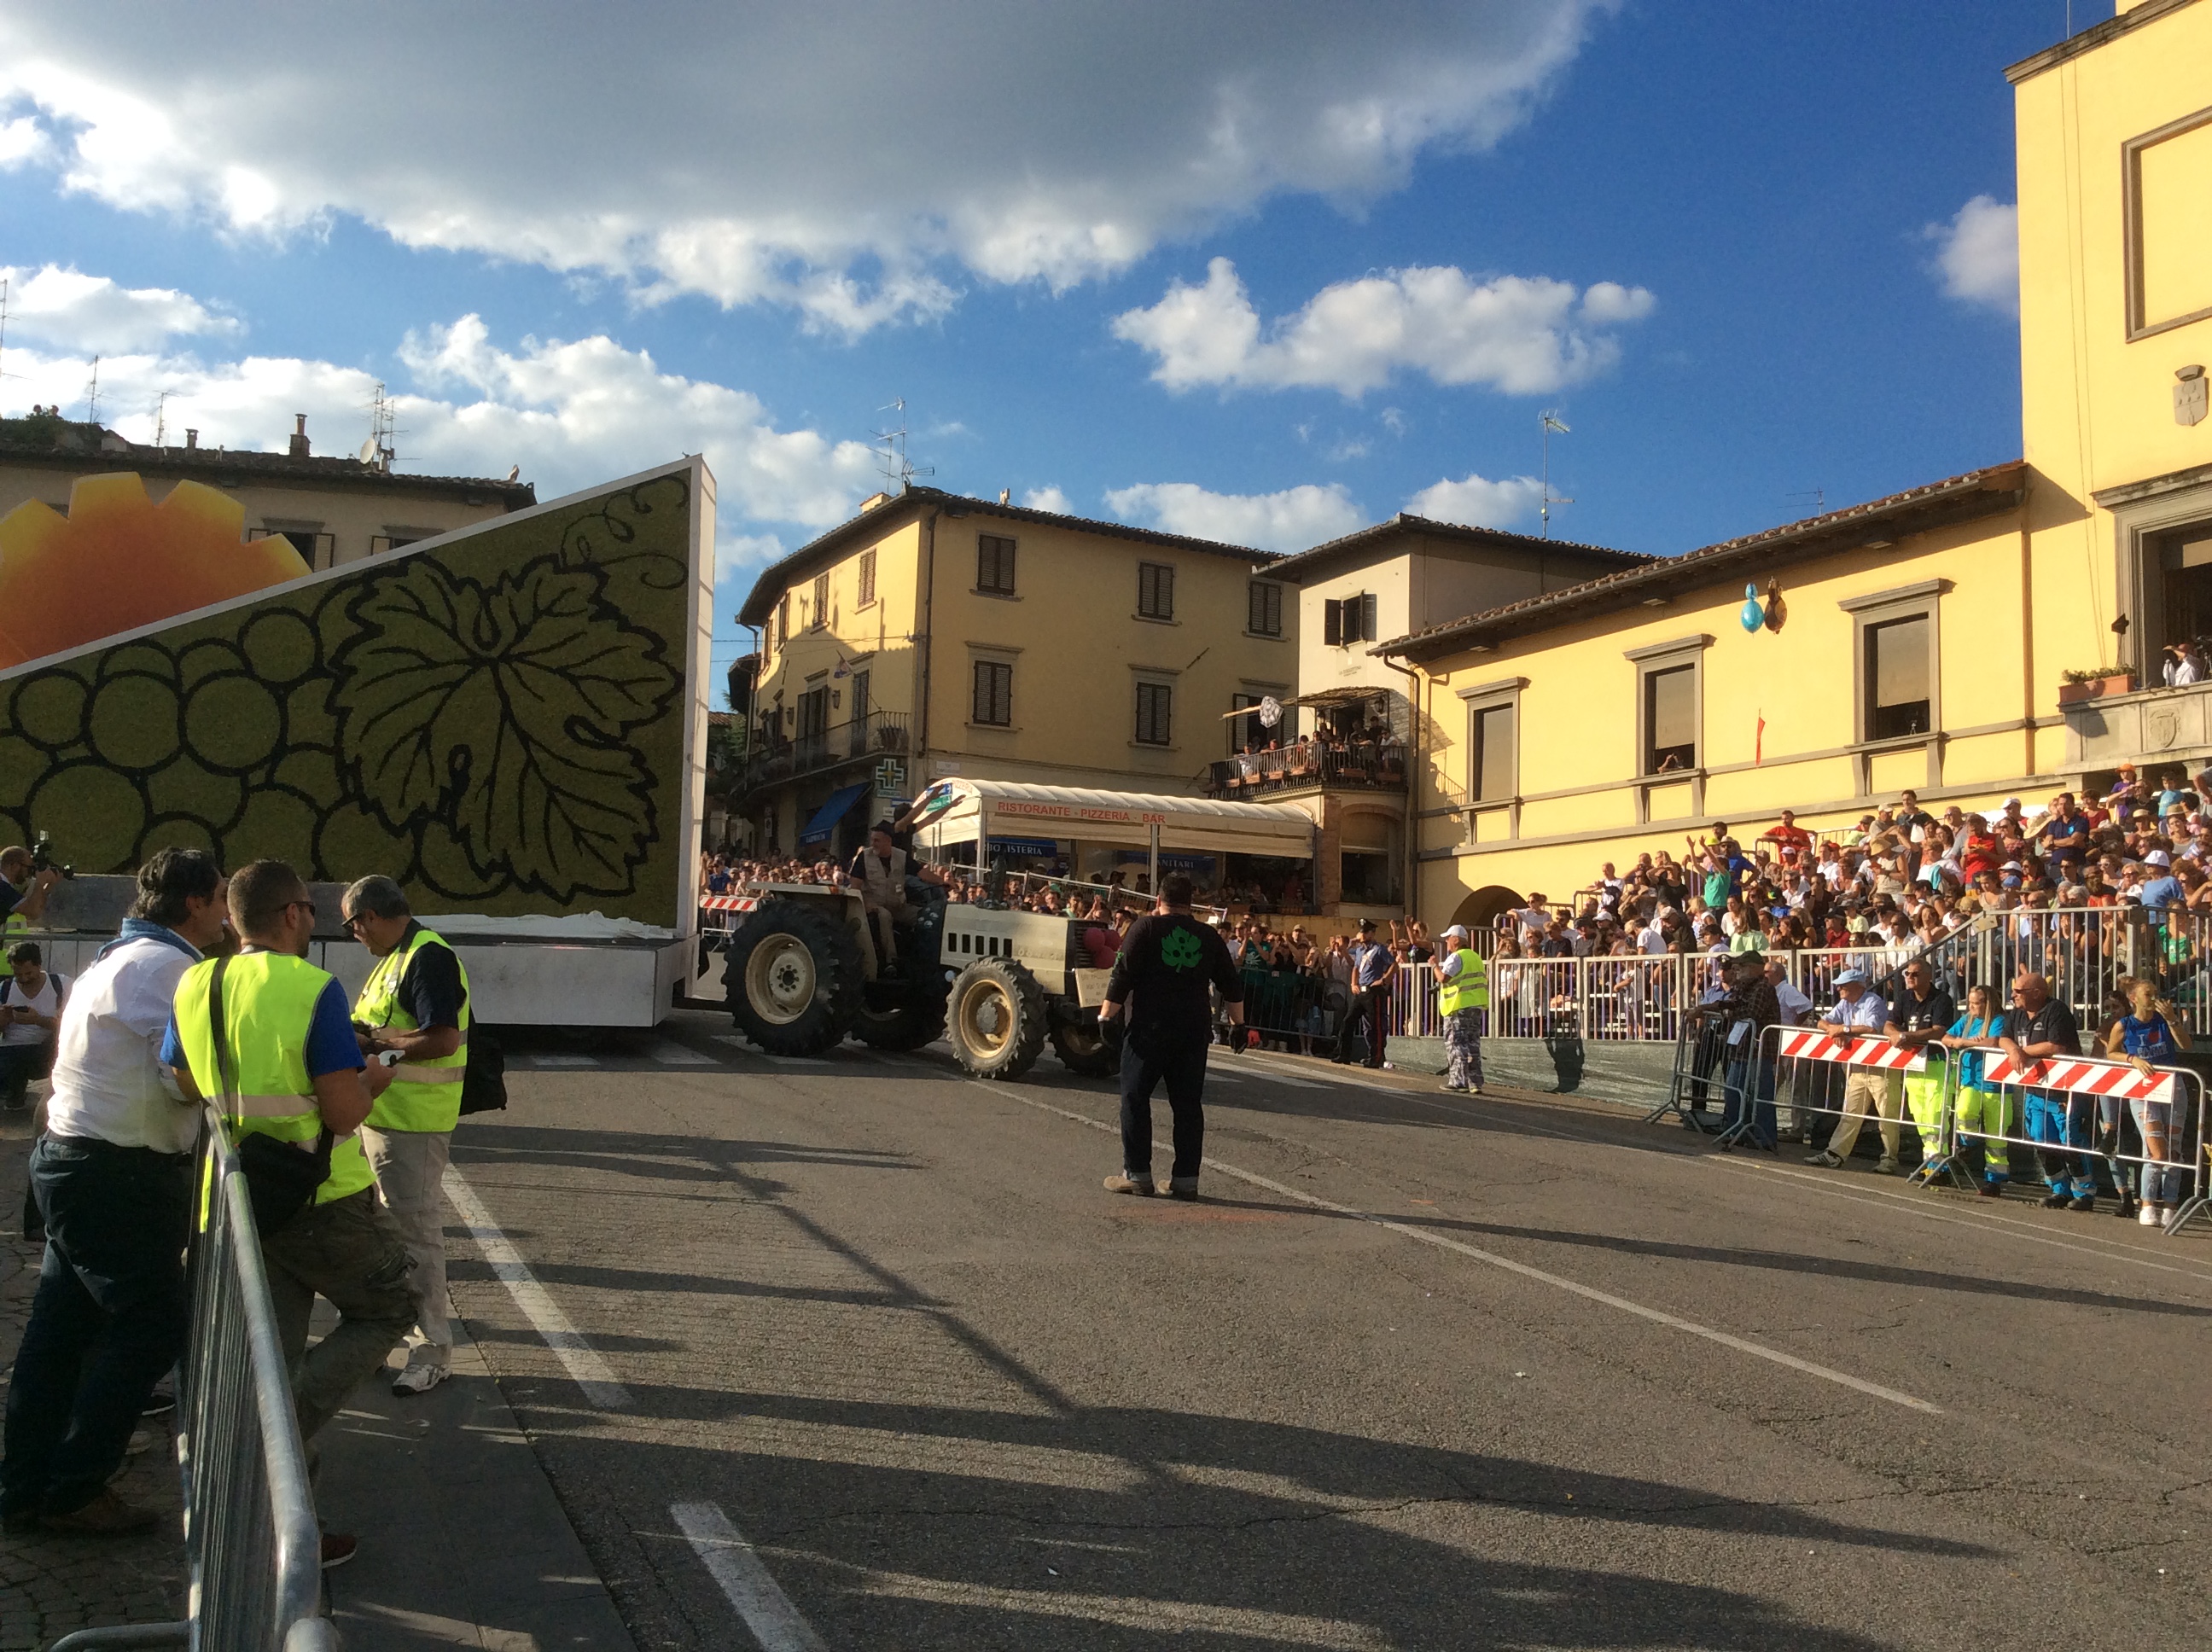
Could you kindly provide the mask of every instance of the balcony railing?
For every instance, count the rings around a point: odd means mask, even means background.
[[[1212,763],[1206,795],[1221,800],[1251,800],[1273,793],[1320,788],[1403,792],[1406,783],[1403,747],[1395,744],[1358,741],[1339,745],[1316,743],[1265,752],[1242,755]]]
[[[847,763],[906,755],[910,748],[907,714],[874,712],[818,732],[810,732],[754,752],[732,794],[741,795],[776,782]]]

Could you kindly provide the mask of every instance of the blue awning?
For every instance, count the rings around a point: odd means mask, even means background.
[[[863,781],[840,788],[832,793],[811,818],[798,837],[798,844],[802,847],[828,841],[862,795],[871,789],[871,781]]]

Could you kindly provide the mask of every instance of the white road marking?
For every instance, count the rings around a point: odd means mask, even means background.
[[[531,1065],[537,1067],[560,1068],[595,1068],[601,1065],[599,1059],[592,1055],[550,1053],[532,1053],[529,1059]]]
[[[1224,1079],[1236,1083],[1247,1079],[1279,1084],[1294,1089],[1321,1090],[1329,1087],[1323,1083],[1291,1076],[1272,1065],[1241,1072],[1237,1070],[1237,1066],[1245,1063],[1249,1058],[1231,1057],[1223,1062],[1209,1062],[1207,1071],[1208,1081]]]
[[[744,1036],[734,1033],[712,1035],[714,1042],[736,1047],[745,1054],[753,1054],[775,1064],[787,1066],[829,1066],[833,1064],[827,1057],[795,1057],[775,1054],[757,1049]]]
[[[658,1042],[647,1052],[653,1060],[659,1064],[674,1066],[716,1065],[715,1058],[672,1041],[664,1040]]]
[[[516,1303],[595,1408],[610,1411],[635,1410],[635,1400],[605,1360],[587,1341],[540,1284],[456,1167],[447,1164],[442,1187],[494,1272]]]
[[[1327,1200],[1208,1157],[1201,1161],[1207,1169],[1317,1209],[1369,1222],[1407,1238],[1449,1251],[1633,1315],[1911,1409],[1934,1415],[1943,1415],[1942,1408],[1923,1400],[1595,1288],[1419,1227]],[[998,1095],[1119,1139],[1119,1127],[995,1084],[973,1081]]]
[[[778,1585],[754,1548],[715,1503],[673,1503],[670,1514],[763,1652],[827,1652],[824,1644]]]
[[[732,1032],[711,1035],[714,1042],[746,1049],[750,1049],[750,1041],[739,1034]]]

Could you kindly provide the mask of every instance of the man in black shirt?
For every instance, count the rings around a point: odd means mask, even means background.
[[[1892,986],[1884,1032],[1893,1047],[1921,1049],[1937,1044],[1957,1017],[1952,995],[1935,984],[1932,967],[1923,957],[1908,963]],[[1945,1078],[1940,1047],[1931,1051],[1931,1064],[1921,1072],[1901,1073],[1903,1096],[1920,1139],[1923,1163],[1917,1175],[1926,1186],[1940,1169]]]
[[[1167,1193],[1179,1200],[1196,1200],[1203,1145],[1202,1090],[1212,1029],[1210,988],[1218,987],[1233,1024],[1243,1023],[1243,990],[1239,971],[1218,932],[1191,916],[1192,879],[1179,872],[1164,879],[1156,911],[1136,920],[1122,940],[1099,1014],[1102,1023],[1113,1022],[1130,1005],[1120,1068],[1124,1172],[1105,1179],[1109,1192],[1152,1197],[1158,1191],[1152,1175],[1152,1093],[1164,1079],[1173,1118],[1173,1161]]]
[[[2041,1203],[2046,1207],[2094,1211],[2096,1184],[2092,1159],[2085,1151],[2091,1145],[2094,1121],[2094,1097],[2032,1088],[2026,1090],[2026,1134],[2039,1144],[2038,1158],[2051,1191]],[[2081,1054],[2079,1027],[2070,1005],[2051,996],[2047,981],[2039,975],[2024,971],[2013,983],[2012,1006],[2004,1018],[1998,1042],[2003,1054],[2027,1067],[2054,1057]]]

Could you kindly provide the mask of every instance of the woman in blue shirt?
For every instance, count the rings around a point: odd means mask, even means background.
[[[2017,1133],[2016,1102],[2011,1092],[1984,1084],[1985,1056],[1981,1053],[1995,1048],[2004,1018],[1996,1012],[1990,988],[1978,985],[1968,988],[1966,1011],[1954,1021],[1941,1041],[1947,1049],[1957,1051],[1956,1137],[1980,1140],[1983,1149],[1983,1178],[1979,1190],[1986,1197],[2001,1197],[2010,1175],[2008,1138]]]
[[[2130,1105],[2144,1145],[2139,1220],[2145,1226],[2160,1226],[2185,1195],[2186,1180],[2192,1169],[2173,1156],[2187,1152],[2185,1122],[2177,1119],[2176,1102],[2134,1099]],[[2174,1006],[2157,996],[2154,982],[2137,979],[2130,988],[2131,1011],[2116,1021],[2106,1036],[2106,1054],[2124,1058],[2139,1072],[2148,1075],[2158,1066],[2170,1064],[2179,1051],[2190,1047],[2188,1031],[2170,1019]]]

